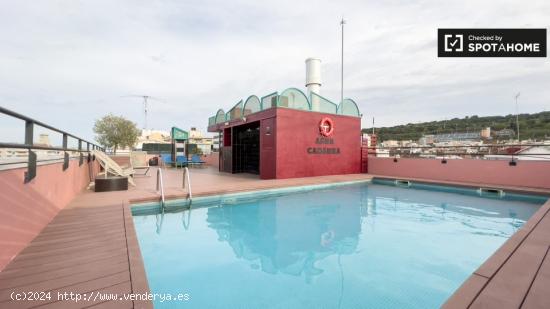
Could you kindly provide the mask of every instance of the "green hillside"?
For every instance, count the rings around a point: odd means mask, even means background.
[[[516,115],[479,117],[475,115],[466,117],[461,119],[457,118],[441,121],[436,121],[402,125],[390,127],[375,128],[379,141],[392,140],[417,140],[424,135],[435,134],[463,132],[479,132],[482,128],[491,127],[492,132],[505,129],[510,129],[516,131]],[[550,113],[549,111],[532,114],[519,114],[520,134],[520,139],[541,139],[550,138]],[[365,133],[371,133],[373,128],[365,128],[361,131]]]

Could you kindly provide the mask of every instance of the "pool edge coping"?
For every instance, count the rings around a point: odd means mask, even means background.
[[[138,240],[136,231],[131,212],[129,200],[125,200],[122,202],[123,212],[124,228],[126,237],[126,241],[130,276],[130,282],[133,294],[151,294],[151,291],[149,287],[144,262]],[[152,309],[154,308],[153,301],[149,300],[133,300],[133,308]]]
[[[193,198],[193,203],[201,203],[198,208],[201,208],[210,202],[221,201],[233,198],[246,197],[257,194],[265,194],[272,195],[283,193],[295,193],[326,189],[336,187],[366,183],[372,183],[373,178],[368,179],[341,181],[330,183],[307,184],[303,185],[293,185],[270,188],[257,188],[226,192],[215,194],[209,194],[207,193],[198,195]],[[145,200],[141,199],[128,201],[131,212],[134,208],[144,208],[151,207],[151,204],[155,204],[159,203],[157,195],[156,199],[149,199]],[[176,198],[172,199],[166,196],[166,203],[181,201],[188,196],[181,196],[184,198]],[[170,205],[166,205],[167,208],[177,208],[182,206],[180,205],[174,206]]]
[[[447,186],[453,186],[465,188],[492,188],[505,190],[514,193],[534,195],[550,196],[550,189],[541,188],[521,187],[513,187],[494,184],[471,183],[463,182],[458,182],[439,180],[433,180],[421,178],[405,177],[383,175],[371,174],[372,179],[397,180],[407,180],[413,182],[427,184]]]

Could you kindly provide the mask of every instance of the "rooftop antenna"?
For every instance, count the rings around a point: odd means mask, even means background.
[[[340,20],[341,30],[341,101],[339,102],[343,102],[343,98],[344,96],[343,92],[344,82],[344,36],[344,26],[346,23],[346,22],[342,16],[341,22]]]
[[[144,119],[144,123],[143,128],[145,130],[147,129],[147,125],[148,107],[148,100],[152,100],[160,102],[165,102],[164,100],[156,97],[154,97],[147,95],[127,95],[125,96],[120,96],[123,98],[143,98]]]
[[[515,97],[516,109],[516,117],[517,133],[518,143],[520,142],[520,138],[519,121],[518,104],[518,99],[520,95],[520,92],[518,92]]]

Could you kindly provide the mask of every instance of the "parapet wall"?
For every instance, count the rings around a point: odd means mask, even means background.
[[[215,167],[219,167],[219,153],[217,152],[213,152],[208,155],[202,157],[201,159],[205,161],[205,164],[211,166]]]
[[[28,245],[41,230],[80,192],[90,183],[90,169],[94,177],[100,169],[96,160],[86,164],[86,159],[80,167],[78,160],[70,160],[68,170],[62,171],[62,163],[55,163],[38,166],[36,176],[30,183],[24,184],[24,174],[27,168],[20,168],[0,171],[0,271],[24,248]]]
[[[518,161],[516,166],[510,166],[508,160],[451,159],[447,159],[447,163],[443,165],[442,160],[438,159],[400,158],[395,163],[393,158],[368,157],[368,158],[368,173],[374,175],[403,178],[430,179],[428,180],[470,183],[496,186],[532,188],[548,190],[550,187],[550,161],[538,161],[522,160]]]

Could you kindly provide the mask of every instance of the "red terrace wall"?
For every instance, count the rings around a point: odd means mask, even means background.
[[[26,168],[13,169],[0,171],[0,271],[53,219],[58,212],[62,209],[90,182],[88,165],[85,160],[83,165],[79,167],[78,160],[71,160],[67,170],[62,172],[62,163],[37,166],[37,176],[29,184],[24,184],[24,174]],[[93,160],[93,175],[97,174],[99,168],[97,162]]]
[[[399,158],[397,163],[391,158],[368,157],[369,162],[368,169],[369,174],[394,177],[425,179],[440,181],[447,181],[486,184],[497,186],[525,187],[550,189],[550,162],[538,161],[519,161],[516,166],[509,166],[509,161],[503,160],[448,159],[446,164],[442,164],[441,160],[429,159]]]
[[[130,164],[130,156],[128,155],[110,155],[110,158],[114,161],[121,166],[129,166]]]
[[[219,153],[217,152],[213,152],[208,155],[204,156],[201,159],[206,162],[204,163],[207,165],[217,167],[219,166]]]
[[[278,108],[276,122],[276,139],[277,143],[276,150],[276,178],[288,178],[343,174],[360,173],[361,119],[354,117]],[[323,145],[315,143],[317,138],[321,136],[319,132],[319,123],[324,116],[332,119],[334,124],[334,131],[331,137],[334,141],[334,144]],[[308,154],[307,147],[336,147],[340,149],[340,154]]]

